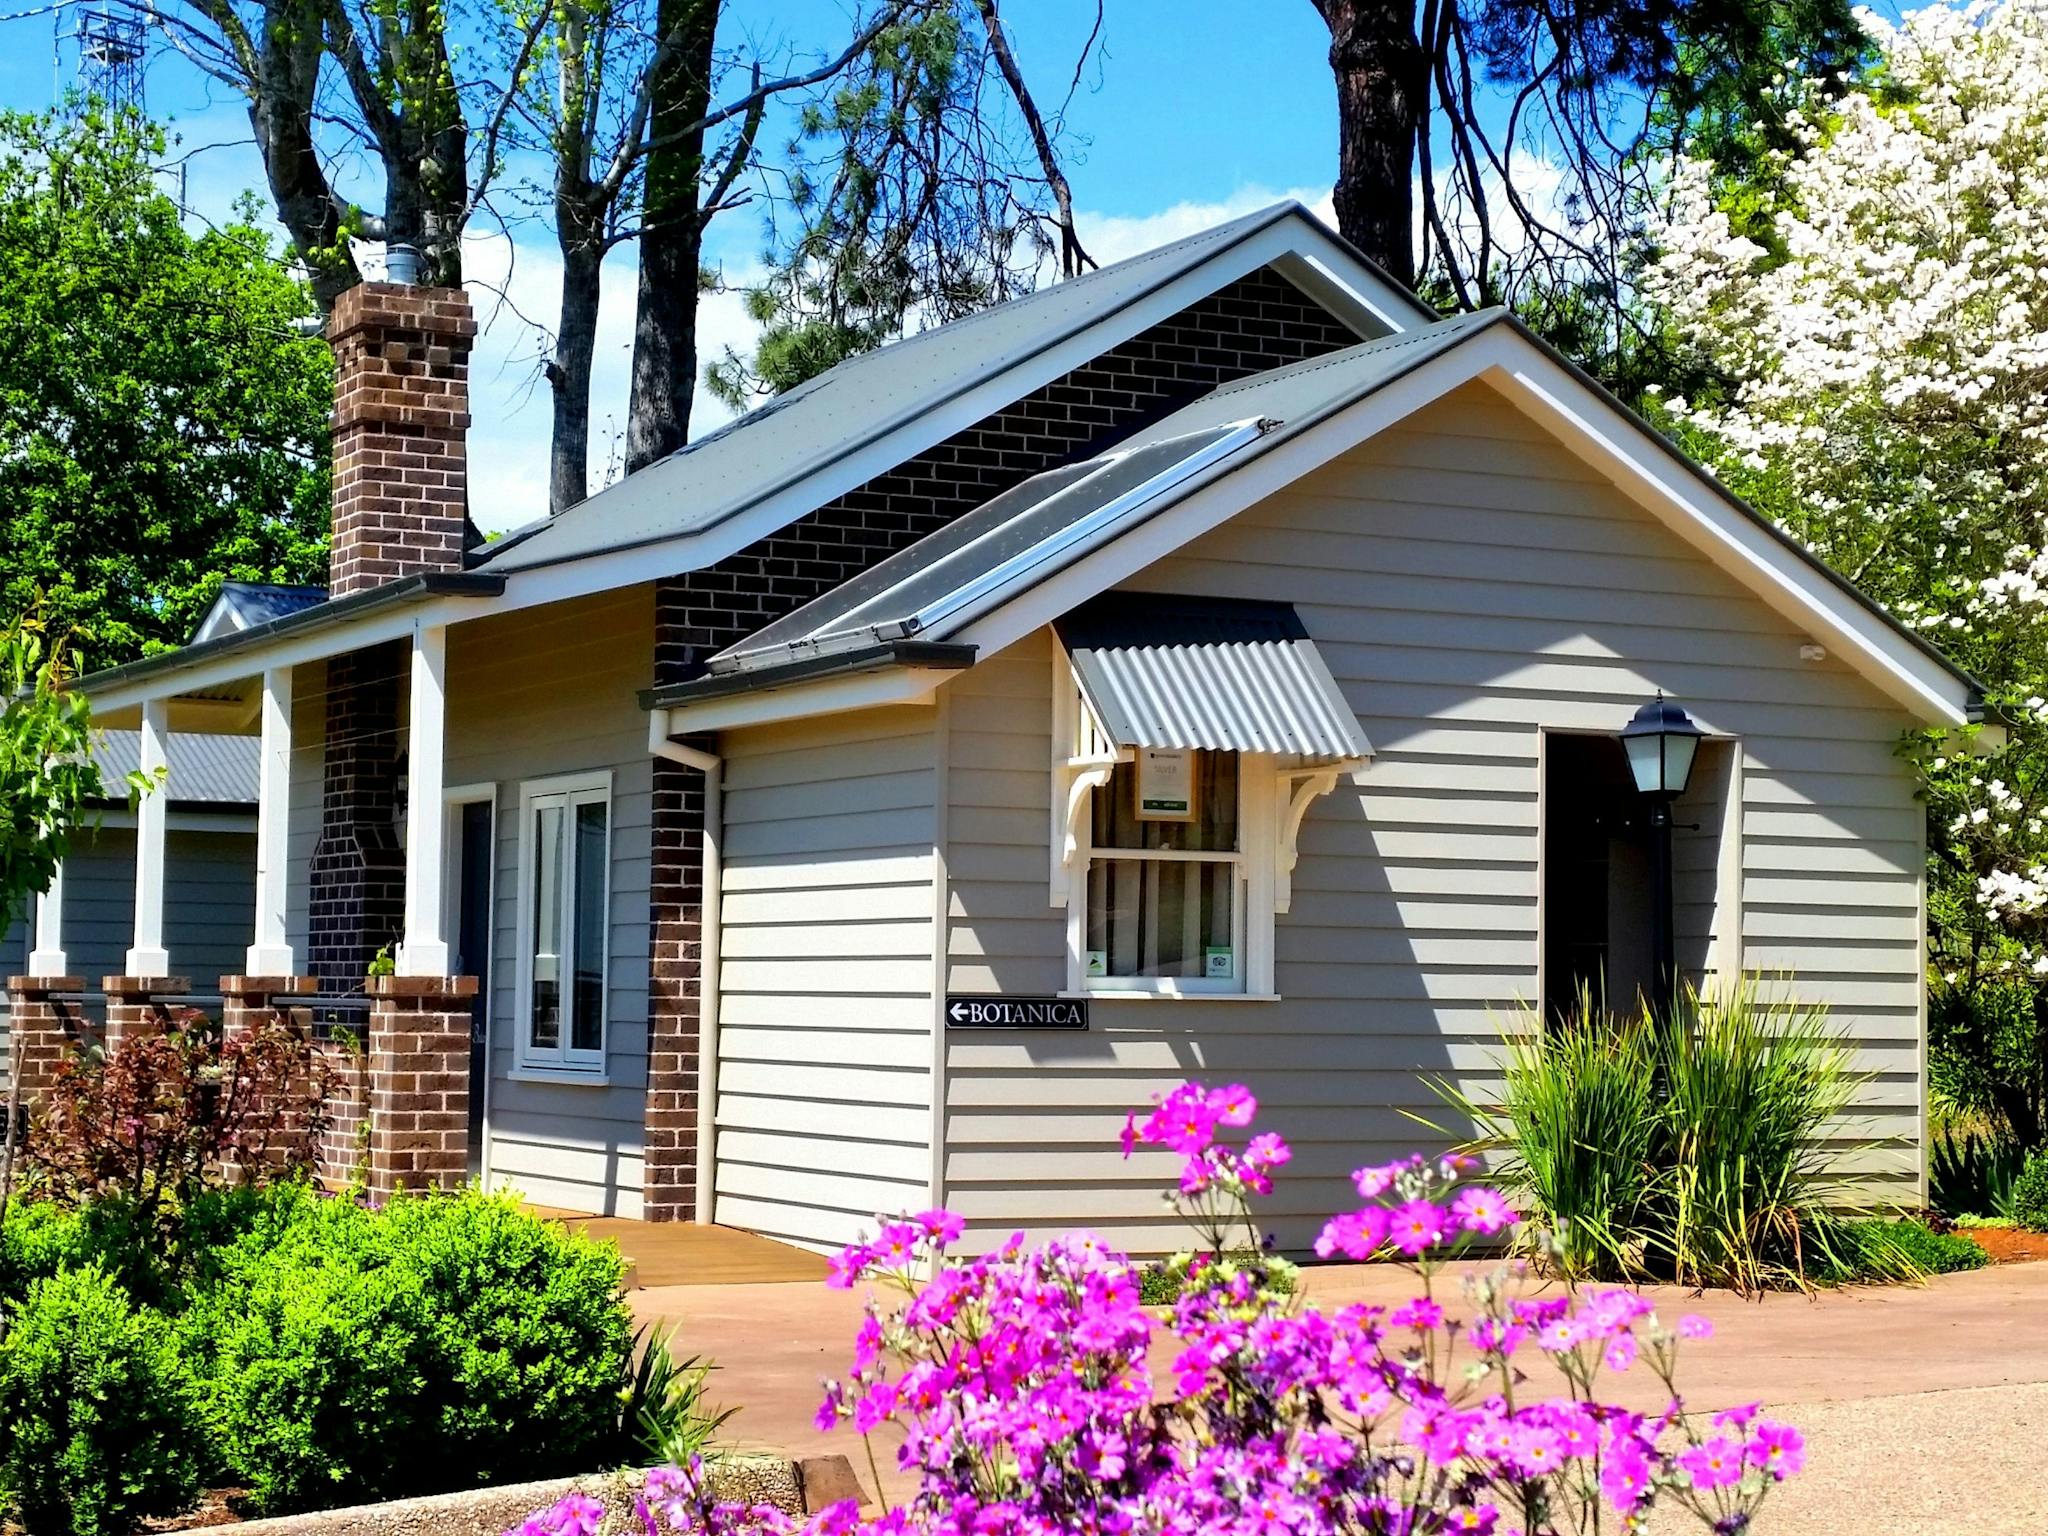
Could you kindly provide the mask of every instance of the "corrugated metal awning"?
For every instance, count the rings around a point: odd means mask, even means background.
[[[1083,693],[1108,736],[1120,747],[1195,748],[1278,754],[1310,761],[1337,762],[1369,758],[1371,745],[1293,607],[1285,604],[1112,592],[1079,607],[1055,623]]]

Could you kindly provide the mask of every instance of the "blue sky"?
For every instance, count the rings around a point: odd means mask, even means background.
[[[1326,63],[1327,35],[1307,0],[1110,0],[1100,56],[1074,93],[1067,121],[1075,139],[1070,166],[1085,242],[1105,262],[1287,195],[1324,202],[1335,165],[1334,93]],[[472,503],[480,524],[498,530],[526,521],[544,507],[548,399],[534,372],[542,338],[521,315],[550,319],[555,274],[547,232],[530,226],[503,237],[480,233],[466,260],[486,327],[473,370]],[[173,126],[191,151],[185,197],[201,215],[224,212],[238,192],[263,186],[240,102],[176,58],[159,58],[147,74],[147,106]],[[1093,0],[1031,0],[1006,7],[1013,39],[1048,111],[1056,105],[1094,16]],[[602,478],[607,448],[623,420],[633,257],[629,246],[609,266],[594,401],[593,476]],[[20,108],[44,107],[72,74],[51,15],[11,19],[0,32],[0,103]],[[818,45],[846,35],[844,0],[732,0],[726,23],[761,42]],[[710,256],[743,279],[762,249],[761,219],[742,209],[714,225]],[[703,315],[708,342],[744,346],[750,329],[735,297],[712,297]],[[716,426],[725,412],[700,391],[696,426]],[[377,187],[370,181],[360,194],[374,207]],[[0,18],[25,9],[0,2]],[[485,286],[509,295],[508,309]]]

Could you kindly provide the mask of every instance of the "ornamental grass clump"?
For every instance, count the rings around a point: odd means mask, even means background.
[[[1140,1301],[1137,1268],[1091,1235],[1070,1235],[1032,1246],[1018,1234],[979,1258],[958,1257],[962,1219],[941,1209],[892,1221],[836,1258],[828,1284],[874,1283],[846,1377],[827,1384],[816,1422],[862,1434],[877,1487],[883,1433],[915,1489],[906,1502],[870,1516],[848,1501],[805,1518],[715,1500],[699,1458],[650,1473],[633,1522],[649,1536],[896,1536],[968,1533],[1378,1533],[1554,1536],[1694,1524],[1719,1532],[1746,1532],[1778,1483],[1801,1470],[1802,1436],[1747,1406],[1704,1418],[1685,1411],[1674,1380],[1681,1349],[1710,1330],[1697,1318],[1666,1325],[1641,1294],[1613,1287],[1539,1298],[1522,1294],[1527,1266],[1505,1261],[1463,1283],[1468,1315],[1456,1317],[1443,1263],[1475,1242],[1493,1243],[1519,1219],[1498,1190],[1470,1181],[1470,1160],[1413,1158],[1356,1172],[1362,1205],[1329,1221],[1315,1247],[1325,1257],[1396,1260],[1416,1279],[1413,1298],[1394,1308],[1352,1304],[1328,1313],[1271,1284],[1275,1264],[1258,1249],[1253,1204],[1290,1160],[1287,1145],[1271,1133],[1241,1139],[1256,1109],[1246,1090],[1187,1084],[1126,1129],[1124,1147],[1161,1146],[1182,1156],[1182,1177],[1170,1200],[1207,1253],[1231,1256],[1191,1268],[1169,1320],[1157,1334]],[[571,1496],[507,1536],[594,1536],[603,1510]],[[1602,1401],[1610,1380],[1631,1371],[1655,1377],[1661,1409],[1645,1414]],[[1155,1387],[1154,1348],[1167,1351],[1162,1385]]]
[[[1497,1101],[1481,1101],[1459,1086],[1439,1082],[1438,1091],[1476,1131],[1466,1150],[1491,1155],[1495,1177],[1532,1215],[1520,1245],[1569,1281],[1660,1279],[1745,1293],[1795,1287],[1851,1272],[1873,1279],[1913,1279],[1923,1275],[1906,1248],[1848,1239],[1836,1210],[1843,1198],[1827,1137],[1849,1106],[1859,1080],[1850,1068],[1848,1050],[1820,1008],[1768,998],[1749,982],[1716,997],[1689,992],[1673,1007],[1614,1016],[1583,996],[1576,1010],[1546,1023],[1527,1013],[1502,1038],[1502,1084]]]

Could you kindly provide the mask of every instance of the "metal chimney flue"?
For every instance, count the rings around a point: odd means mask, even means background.
[[[422,258],[417,248],[409,244],[395,242],[387,244],[385,256],[385,280],[392,283],[411,285],[417,285],[420,281],[422,269]]]

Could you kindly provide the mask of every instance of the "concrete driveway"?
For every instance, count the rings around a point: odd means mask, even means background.
[[[1805,1297],[1776,1295],[1754,1303],[1663,1288],[1652,1293],[1667,1316],[1694,1311],[1715,1323],[1716,1337],[1690,1346],[1681,1377],[1691,1407],[1709,1409],[1762,1399],[1809,1435],[1808,1470],[1771,1496],[1756,1527],[1759,1536],[1903,1536],[1952,1531],[2040,1536],[2048,1520],[2048,1263],[2001,1266],[1938,1279],[1925,1288],[1859,1289]],[[846,1454],[870,1483],[861,1442],[847,1430],[821,1434],[812,1424],[820,1380],[844,1371],[860,1311],[858,1294],[786,1284],[651,1287],[633,1294],[637,1313],[678,1326],[677,1347],[718,1361],[713,1397],[742,1410],[729,1427],[736,1441],[805,1455]],[[1387,1266],[1332,1266],[1308,1271],[1307,1294],[1328,1308],[1354,1300],[1399,1300],[1410,1292],[1408,1277]],[[902,1492],[890,1448],[877,1444],[886,1488]]]

